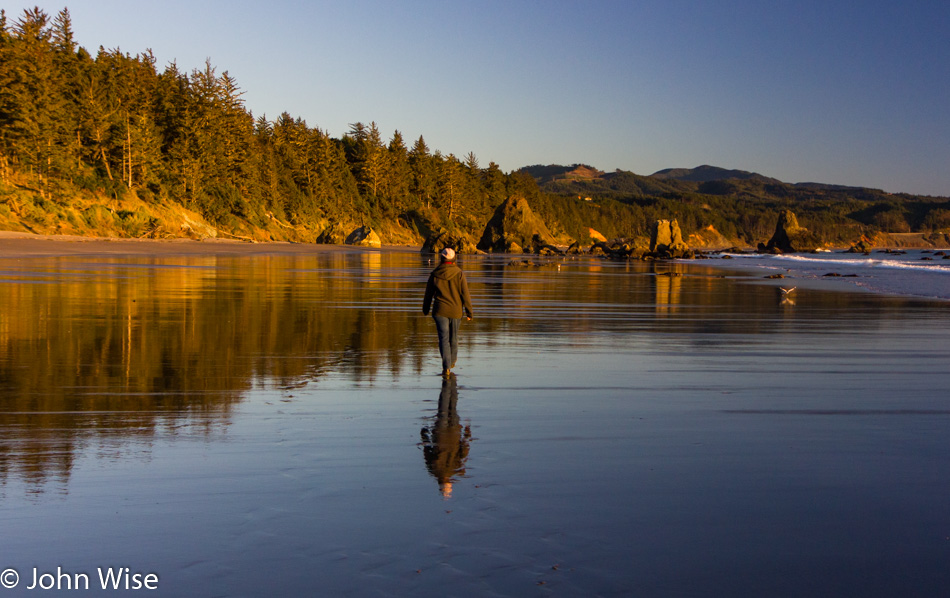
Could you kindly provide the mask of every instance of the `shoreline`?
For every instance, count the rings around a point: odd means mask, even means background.
[[[0,231],[0,259],[14,259],[77,256],[102,257],[126,255],[131,256],[224,255],[304,254],[308,253],[362,251],[370,248],[352,245],[335,245],[285,242],[281,241],[255,242],[227,239],[204,239],[200,240],[184,238],[166,239],[146,239],[111,237],[92,237],[68,235],[39,235],[9,231]],[[418,251],[417,248],[401,246],[384,246],[376,250],[397,251]]]
[[[111,257],[233,256],[278,255],[301,255],[334,252],[362,252],[367,250],[394,252],[420,252],[420,247],[386,245],[380,248],[370,248],[352,245],[335,245],[273,241],[258,243],[226,239],[137,239],[113,237],[94,237],[63,235],[41,235],[11,231],[0,231],[0,260],[70,257],[106,258]],[[676,260],[670,263],[681,264],[694,271],[712,270],[739,283],[822,291],[880,295],[913,300],[947,302],[945,298],[877,290],[860,285],[861,278],[845,277],[825,278],[794,273],[783,278],[771,278],[767,275],[776,273],[775,269],[758,264],[744,264],[739,260],[705,260]]]

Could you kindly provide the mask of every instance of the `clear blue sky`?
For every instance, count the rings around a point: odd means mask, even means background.
[[[376,121],[387,139],[398,128],[410,142],[423,134],[430,148],[462,156],[474,151],[483,167],[493,160],[507,171],[528,165],[586,163],[604,170],[622,169],[648,175],[662,168],[713,165],[754,171],[789,182],[818,181],[950,197],[950,4],[947,0],[867,1],[804,0],[638,1],[328,1],[76,0],[54,3],[43,0],[37,4],[52,15],[68,6],[78,43],[93,52],[101,45],[135,54],[151,48],[162,66],[174,60],[183,72],[202,67],[206,59],[237,79],[249,110],[272,119],[285,111],[339,137],[349,130],[349,123]],[[38,0],[22,4],[1,0],[11,21]]]

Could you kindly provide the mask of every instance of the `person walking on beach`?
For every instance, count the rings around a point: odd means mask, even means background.
[[[458,350],[458,330],[463,313],[470,322],[473,316],[473,309],[466,279],[463,272],[455,263],[455,250],[446,247],[440,254],[440,263],[430,274],[426,288],[423,306],[423,314],[427,316],[431,312],[437,328],[440,354],[442,359],[442,376],[448,377],[457,360]]]

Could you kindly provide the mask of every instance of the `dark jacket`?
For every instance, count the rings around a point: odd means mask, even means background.
[[[441,263],[434,269],[430,275],[427,283],[423,307],[423,313],[428,316],[431,308],[432,315],[456,319],[463,317],[463,309],[469,318],[473,317],[472,305],[466,279],[461,269],[452,262]]]

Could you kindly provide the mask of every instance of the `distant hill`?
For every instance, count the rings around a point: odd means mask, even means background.
[[[535,165],[522,168],[521,171],[530,175],[537,180],[539,184],[543,184],[561,180],[565,181],[594,180],[601,179],[605,173],[590,166],[582,164],[574,164],[570,166],[554,165]]]
[[[707,165],[703,165],[692,169],[680,168],[663,169],[649,176],[663,180],[676,180],[700,183],[733,179],[740,180],[753,180],[771,184],[780,184],[781,181],[757,173],[740,170],[728,169]]]
[[[519,171],[533,177],[543,191],[564,195],[587,196],[627,196],[638,197],[662,195],[686,191],[689,183],[682,183],[674,179],[666,181],[640,175],[628,171],[618,170],[608,173],[587,165],[575,164],[570,166],[554,165],[539,165],[524,167]]]

